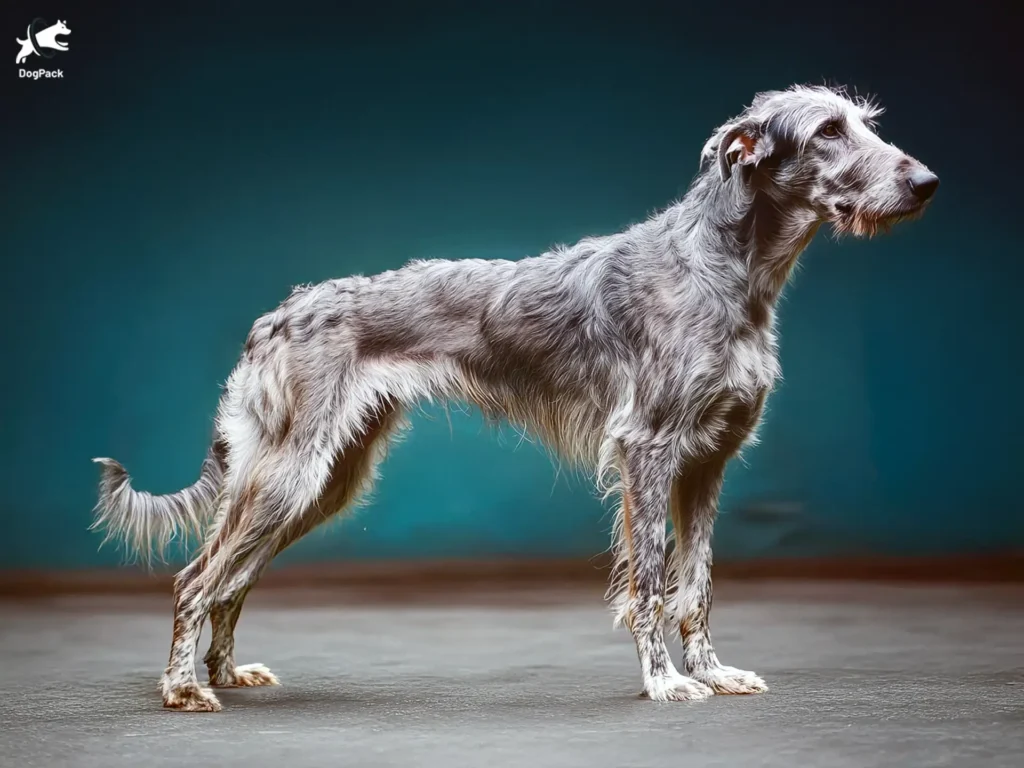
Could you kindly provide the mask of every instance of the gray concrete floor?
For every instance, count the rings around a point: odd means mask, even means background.
[[[433,766],[485,768],[504,766],[851,766],[1024,766],[1024,592],[1019,588],[933,588],[826,584],[725,584],[718,588],[714,616],[716,646],[724,663],[759,671],[772,690],[752,698],[718,696],[704,702],[659,704],[638,699],[639,671],[631,640],[625,630],[612,631],[597,590],[587,589],[487,593],[371,603],[338,593],[255,591],[239,625],[238,663],[264,662],[282,678],[282,687],[220,691],[223,713],[185,714],[162,710],[156,686],[168,650],[170,627],[167,597],[71,598],[0,604],[0,763],[5,766],[308,766]]]

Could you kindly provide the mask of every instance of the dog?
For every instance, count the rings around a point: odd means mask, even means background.
[[[780,375],[774,310],[795,262],[822,224],[865,238],[924,212],[939,185],[938,176],[874,132],[880,107],[836,89],[799,85],[758,94],[747,109],[715,130],[701,152],[698,172],[682,200],[617,234],[591,238],[523,260],[421,260],[371,277],[355,276],[296,288],[280,307],[255,321],[220,400],[213,440],[196,485],[158,497],[134,490],[122,464],[103,458],[96,525],[146,558],[158,554],[171,538],[189,531],[205,538],[200,554],[175,577],[173,644],[161,683],[164,706],[185,711],[219,711],[217,696],[198,682],[194,658],[201,626],[209,615],[213,638],[205,658],[211,687],[277,684],[277,678],[261,665],[235,666],[233,631],[245,597],[275,555],[325,520],[358,500],[369,489],[389,438],[404,427],[407,410],[422,399],[461,400],[530,431],[567,460],[592,470],[599,490],[618,499],[613,549],[615,557],[608,593],[616,624],[626,625],[636,640],[645,697],[658,701],[699,700],[714,693],[745,694],[768,690],[759,675],[721,664],[710,641],[712,531],[726,465],[755,435],[766,399]],[[679,669],[669,657],[665,625],[679,631],[684,649]],[[669,551],[666,518],[671,519],[675,546]]]
[[[31,24],[27,29],[25,40],[15,38],[16,42],[23,47],[16,58],[16,64],[21,64],[32,54],[42,55],[39,49],[46,48],[61,51],[69,50],[68,43],[56,40],[58,36],[68,35],[72,32],[66,25],[64,21],[59,20],[55,24],[38,31],[35,35],[35,46],[33,42],[33,30]]]

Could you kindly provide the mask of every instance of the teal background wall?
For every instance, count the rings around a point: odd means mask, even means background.
[[[522,257],[589,234],[612,233],[682,194],[710,131],[763,89],[826,79],[878,94],[889,109],[882,133],[938,171],[944,183],[928,215],[881,240],[836,242],[824,234],[812,245],[780,311],[785,381],[771,400],[761,444],[729,473],[717,537],[719,557],[997,551],[1024,546],[1019,489],[1022,262],[1015,136],[992,127],[1018,124],[1008,34],[986,21],[984,4],[950,18],[909,6],[859,14],[818,6],[687,8],[686,4],[458,6],[445,3],[311,6],[252,2],[160,7],[4,8],[4,28],[12,37],[35,16],[68,18],[71,50],[48,63],[65,71],[63,81],[30,83],[2,70],[2,317],[0,568],[67,568],[116,565],[121,555],[88,531],[97,475],[90,457],[111,455],[125,462],[139,488],[166,493],[193,482],[204,454],[218,395],[253,320],[285,297],[293,284],[396,267],[413,257]],[[388,461],[373,504],[351,520],[312,534],[283,556],[284,560],[514,556],[590,556],[607,547],[610,518],[587,486],[509,430],[497,435],[471,415],[428,409]]]

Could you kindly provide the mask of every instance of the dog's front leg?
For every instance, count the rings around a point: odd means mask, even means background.
[[[620,445],[620,458],[623,483],[622,527],[628,558],[628,592],[623,619],[634,636],[643,676],[643,695],[655,701],[680,701],[706,698],[713,691],[704,684],[680,674],[673,665],[664,640],[664,618],[666,522],[674,466],[668,449],[654,440],[642,440]]]
[[[747,694],[768,691],[767,685],[755,673],[721,665],[711,643],[709,622],[713,594],[711,573],[712,555],[711,542],[718,502],[728,456],[724,455],[688,466],[673,484],[671,507],[677,545],[672,556],[670,596],[667,613],[669,622],[678,625],[683,646],[683,671],[719,694]]]

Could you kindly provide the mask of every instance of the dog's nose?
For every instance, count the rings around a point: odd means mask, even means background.
[[[922,169],[913,170],[908,179],[908,183],[912,192],[920,202],[924,202],[928,200],[933,196],[939,185],[939,178],[932,172]]]

